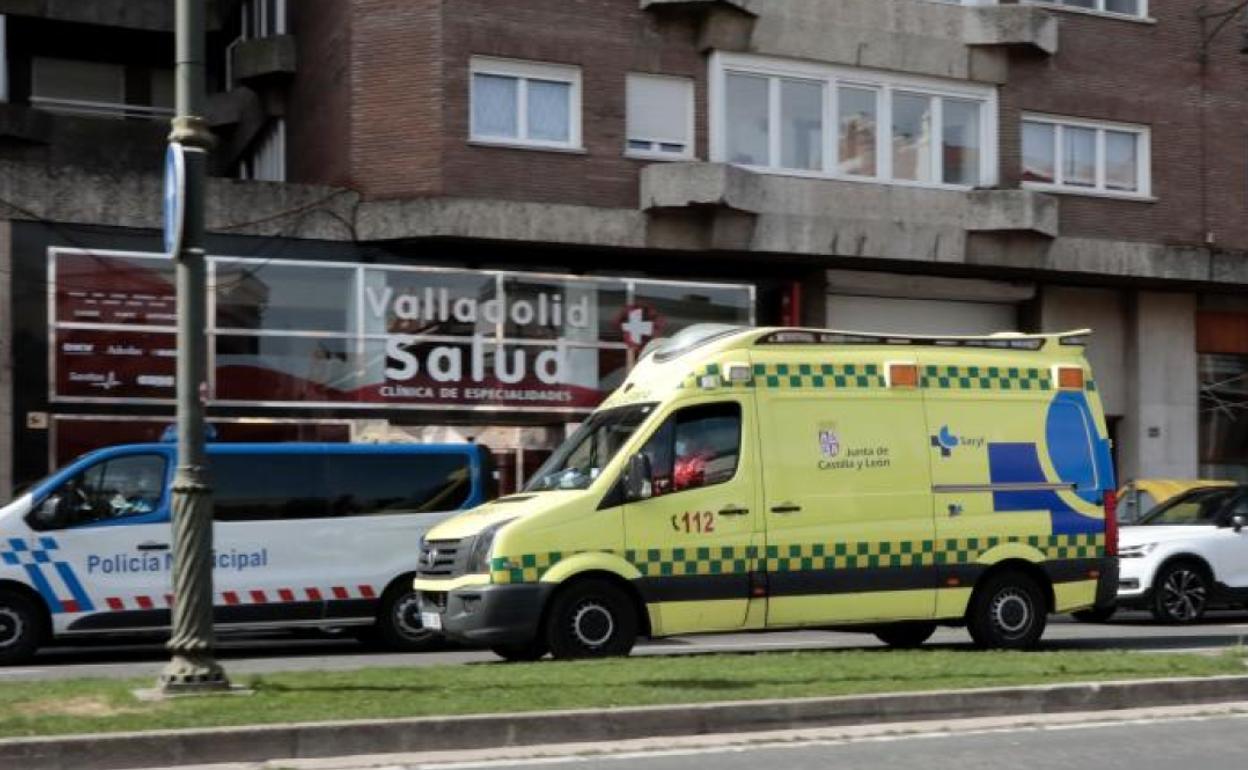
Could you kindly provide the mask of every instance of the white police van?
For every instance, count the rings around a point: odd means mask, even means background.
[[[422,627],[411,584],[422,533],[455,511],[473,507],[492,496],[492,469],[488,450],[478,445],[208,444],[214,507],[214,617],[219,630],[351,626],[359,635],[396,649],[420,650],[435,641]],[[162,632],[170,628],[172,550],[170,516],[176,446],[166,443],[116,446],[89,453],[0,509],[0,665],[24,661],[46,642],[74,637]]]

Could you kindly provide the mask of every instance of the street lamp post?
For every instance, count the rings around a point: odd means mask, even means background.
[[[202,117],[205,100],[205,0],[176,0],[176,115],[171,124],[169,163],[178,173],[166,175],[166,248],[176,261],[177,305],[178,309],[177,410],[178,465],[173,486],[173,588],[172,633],[168,646],[172,658],[160,676],[161,690],[166,693],[225,690],[230,686],[222,667],[214,660],[212,565],[212,493],[206,470],[204,403],[206,376],[206,280],[204,234],[204,187],[207,157],[213,138]]]

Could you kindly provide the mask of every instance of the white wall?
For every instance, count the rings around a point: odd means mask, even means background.
[[[1196,344],[1196,296],[1191,294],[1137,292],[1129,309],[1126,341],[1127,391],[1127,408],[1120,434],[1122,449],[1119,455],[1124,479],[1153,477],[1196,478],[1198,471],[1198,413],[1199,393]]]
[[[1040,303],[1040,329],[1046,332],[1056,332],[1087,328],[1092,329],[1093,333],[1086,352],[1107,416],[1122,416],[1126,413],[1128,374],[1126,367],[1126,315],[1123,291],[1109,289],[1050,287],[1042,288]]]

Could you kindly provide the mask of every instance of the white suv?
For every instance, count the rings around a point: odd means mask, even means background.
[[[1188,623],[1198,621],[1209,607],[1248,604],[1248,485],[1235,487],[1194,489],[1149,511],[1136,525],[1121,528],[1119,549],[1120,567],[1117,607],[1148,609],[1159,622]]]

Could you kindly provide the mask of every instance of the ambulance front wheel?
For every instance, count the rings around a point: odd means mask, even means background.
[[[0,589],[0,665],[10,665],[24,662],[33,656],[41,641],[43,617],[38,606],[30,599],[16,592]]]
[[[590,579],[572,584],[554,596],[545,624],[546,644],[555,659],[568,659],[623,656],[630,652],[636,640],[638,629],[637,611],[631,598],[622,590],[609,582]]]
[[[980,647],[1004,649],[1026,649],[1035,646],[1044,632],[1047,621],[1047,605],[1043,591],[1034,579],[1020,571],[1008,570],[993,575],[974,590],[967,616],[967,627],[975,643]]]

